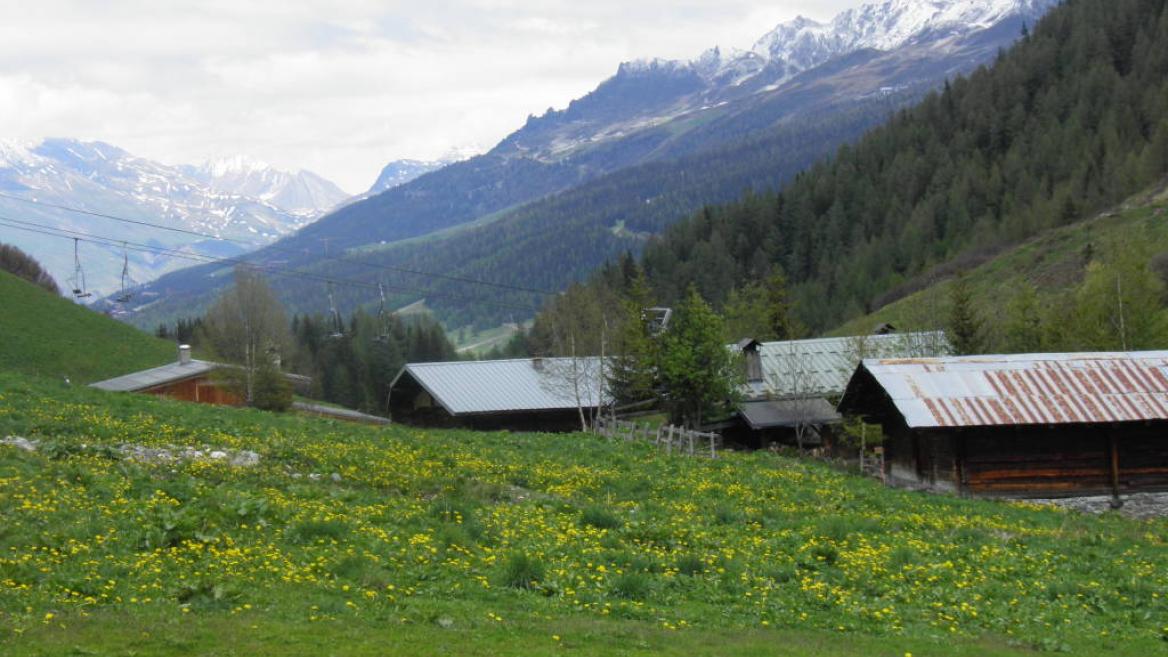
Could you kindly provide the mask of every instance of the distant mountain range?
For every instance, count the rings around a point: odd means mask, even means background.
[[[202,240],[190,236],[0,197],[0,217],[163,248],[183,249],[220,256],[235,255],[269,243],[296,230],[347,199],[348,195],[331,182],[309,172],[288,173],[240,156],[199,166],[170,166],[136,156],[110,144],[69,139],[48,139],[30,143],[0,143],[0,194],[189,230],[233,240],[229,242]],[[40,260],[64,288],[74,273],[73,247],[68,239],[15,228],[0,224],[0,241],[15,244]],[[87,287],[97,295],[118,291],[124,257],[121,247],[84,242],[80,247]],[[127,249],[132,280],[147,281],[171,270],[192,264],[187,260]]]
[[[420,298],[453,323],[490,323],[514,317],[514,312],[489,307],[494,301],[533,306],[543,299],[538,295],[387,272],[368,263],[489,279],[512,285],[558,290],[623,251],[639,251],[647,238],[707,204],[737,199],[744,190],[775,190],[799,172],[950,79],[989,62],[1057,2],[1053,0],[889,0],[844,12],[826,24],[800,18],[773,28],[746,51],[711,49],[692,61],[645,60],[620,64],[615,75],[564,109],[533,117],[486,154],[446,166],[340,209],[253,256],[257,261],[426,291],[399,294],[395,301],[406,303]],[[166,276],[150,287],[166,299],[136,319],[144,324],[188,312],[207,302],[224,280],[221,267],[198,267]],[[296,311],[314,311],[324,307],[324,289],[304,280],[280,279],[275,286]],[[359,254],[362,263],[345,264],[323,258],[324,239],[336,250]],[[348,289],[339,292],[340,304],[350,307],[371,301],[368,291]]]
[[[315,219],[324,211],[332,209],[349,198],[348,194],[333,183],[316,174],[306,171],[288,172],[279,170],[266,163],[240,155],[207,163],[196,167],[183,167],[182,169],[214,191],[237,196],[258,199],[296,215]]]
[[[383,168],[375,182],[364,196],[372,196],[404,184],[408,183],[425,174],[439,169],[449,164],[455,160],[422,161],[409,159],[391,161]]]

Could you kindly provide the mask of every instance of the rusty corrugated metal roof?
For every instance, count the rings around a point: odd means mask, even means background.
[[[1168,419],[1168,351],[1038,354],[902,359],[865,359],[861,367],[874,377],[912,428],[926,428],[1130,422]]]

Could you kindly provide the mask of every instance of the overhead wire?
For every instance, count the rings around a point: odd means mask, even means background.
[[[208,239],[251,246],[249,241],[219,236],[213,234],[105,213],[87,210],[66,205],[31,199],[0,192],[0,198],[91,216]],[[472,277],[438,273],[384,264],[350,257],[336,256],[331,257],[326,254],[323,259],[419,276],[522,292],[555,296],[558,292],[485,280]],[[263,248],[279,253],[301,256],[305,252],[269,245]]]
[[[227,264],[240,265],[278,276],[373,290],[379,289],[379,284],[341,277],[337,277],[247,260],[241,257],[220,257],[196,252],[129,241],[119,238],[41,224],[0,215],[0,226],[66,239],[74,239],[102,246],[119,247],[134,251],[168,256],[204,264]],[[528,311],[535,310],[534,306],[488,301],[456,294],[400,285],[382,284],[384,289],[390,289],[405,293],[420,294],[429,297],[442,297],[463,300],[507,309]]]

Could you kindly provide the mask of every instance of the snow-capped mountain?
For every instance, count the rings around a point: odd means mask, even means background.
[[[423,175],[441,168],[452,162],[448,160],[427,161],[407,159],[391,161],[381,171],[377,179],[365,195],[371,196],[410,182]]]
[[[140,283],[195,261],[129,248],[136,244],[230,256],[261,246],[304,226],[323,211],[307,207],[308,194],[297,195],[301,184],[315,193],[319,187],[335,198],[335,184],[316,185],[313,174],[284,174],[268,168],[234,176],[224,168],[221,175],[202,175],[194,167],[170,166],[133,155],[108,143],[48,138],[40,142],[0,142],[0,194],[41,202],[34,205],[14,198],[0,197],[0,218],[17,219],[50,228],[100,236],[104,244],[86,239],[80,246],[87,286],[98,296],[120,288],[124,253],[129,258],[130,278]],[[68,237],[22,230],[0,220],[0,240],[19,246],[41,261],[64,287],[74,275],[73,245]],[[232,240],[221,242],[96,216],[104,214],[198,232]],[[44,203],[84,210],[94,214],[83,214],[49,206]],[[117,245],[122,241],[129,243],[126,250]]]
[[[774,27],[747,49],[713,47],[692,60],[641,59],[620,64],[615,75],[566,109],[531,118],[526,126],[503,142],[523,156],[551,160],[579,152],[580,147],[626,137],[635,132],[681,119],[699,121],[698,114],[724,114],[733,110],[733,104],[754,99],[764,102],[790,91],[790,87],[847,58],[886,59],[882,69],[839,86],[841,92],[858,98],[897,86],[932,85],[939,72],[942,78],[962,73],[1017,37],[1019,25],[1035,22],[1061,0],[885,0],[844,11],[826,23],[800,17]],[[889,72],[895,72],[902,80],[889,86]]]
[[[315,217],[333,208],[347,199],[349,195],[333,183],[312,172],[304,171],[289,172],[280,170],[264,162],[240,155],[205,163],[199,167],[187,167],[188,171],[198,180],[218,192],[258,199],[297,215],[307,217]]]
[[[825,24],[800,16],[788,22],[780,24],[757,40],[749,50],[733,49],[726,53],[716,46],[690,62],[655,59],[623,63],[621,69],[629,73],[657,69],[691,70],[707,81],[739,85],[757,75],[767,73],[768,82],[773,84],[820,65],[831,59],[866,49],[890,51],[916,43],[959,37],[989,28],[1009,18],[1019,16],[1035,20],[1061,0],[886,0],[845,11]]]

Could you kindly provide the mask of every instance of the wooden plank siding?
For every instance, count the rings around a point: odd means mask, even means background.
[[[217,383],[208,376],[201,376],[166,384],[143,390],[142,393],[163,396],[184,401],[220,405],[239,406],[243,404],[243,400]]]
[[[890,425],[885,444],[886,477],[894,484],[981,496],[1048,497],[1107,494],[1113,492],[1112,439],[1114,443],[1118,493],[1168,489],[1168,435],[1160,422],[1145,425],[1086,425],[1071,427],[1002,427],[966,430],[924,431]]]

